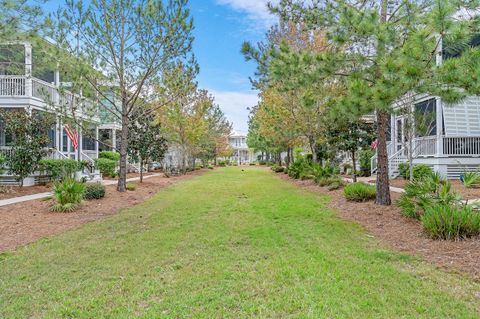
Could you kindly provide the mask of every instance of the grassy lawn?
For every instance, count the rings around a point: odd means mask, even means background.
[[[291,318],[479,318],[480,286],[461,276],[443,273],[411,257],[385,249],[367,235],[359,226],[340,220],[326,206],[328,198],[296,188],[265,170],[249,168],[243,173],[240,168],[224,168],[166,189],[150,200],[113,217],[89,224],[77,230],[30,245],[15,252],[0,255],[0,318]]]

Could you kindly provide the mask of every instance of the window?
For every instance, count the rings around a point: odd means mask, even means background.
[[[426,136],[435,136],[437,133],[436,104],[436,100],[437,99],[433,98],[428,100],[415,104],[415,115],[414,113],[415,121],[415,134],[417,137]]]

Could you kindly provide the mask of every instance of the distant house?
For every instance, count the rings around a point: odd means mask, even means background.
[[[231,161],[239,164],[239,165],[252,163],[252,162],[256,161],[256,155],[253,150],[249,149],[247,142],[247,134],[239,131],[234,131],[229,137],[229,144],[232,149],[233,153],[230,159]]]

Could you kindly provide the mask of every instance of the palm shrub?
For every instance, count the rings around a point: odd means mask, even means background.
[[[87,184],[85,190],[84,195],[84,199],[88,200],[99,199],[103,198],[104,197],[106,192],[106,188],[102,183],[98,182],[97,183]]]
[[[469,238],[480,234],[480,214],[473,211],[471,207],[465,206],[459,207],[442,204],[438,204],[433,206],[428,207],[425,213],[421,218],[422,226],[427,234],[434,239],[455,240]]]
[[[64,180],[55,184],[53,192],[54,198],[57,203],[52,206],[51,210],[57,212],[70,212],[74,210],[78,207],[82,200],[84,196],[85,190],[85,184],[76,181],[72,178],[65,178]]]
[[[433,173],[433,169],[429,166],[425,164],[419,164],[413,166],[413,179],[415,180],[427,178]],[[407,180],[410,179],[410,167],[408,163],[403,163],[399,164],[399,172],[400,176]]]
[[[480,173],[476,172],[465,172],[463,175],[463,185],[468,188],[476,188],[480,186]]]
[[[375,199],[376,195],[376,188],[375,186],[360,182],[356,183],[348,184],[344,189],[344,194],[345,198],[349,201],[363,202]]]
[[[428,208],[438,204],[443,205],[456,205],[461,199],[458,195],[453,192],[451,183],[447,180],[443,178],[437,173],[432,173],[427,177],[412,181],[407,184],[404,192],[396,204],[400,208],[403,215],[407,217],[419,219],[425,212]]]
[[[311,170],[311,168],[308,162],[302,157],[300,157],[300,158],[293,162],[290,166],[288,170],[288,173],[290,177],[297,179],[301,178],[302,176],[311,175],[312,175]]]

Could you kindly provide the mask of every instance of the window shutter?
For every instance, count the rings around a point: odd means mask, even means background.
[[[444,104],[443,112],[444,118],[445,132],[446,136],[480,136],[480,97],[476,96],[469,97],[459,103],[451,104]]]

